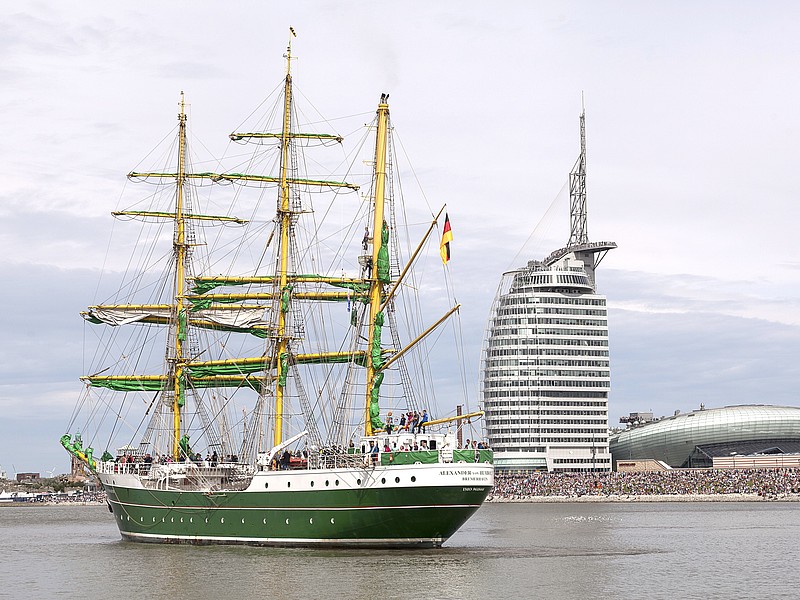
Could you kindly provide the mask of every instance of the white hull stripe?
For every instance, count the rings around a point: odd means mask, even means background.
[[[116,501],[109,498],[109,503],[121,506],[167,510],[185,510],[220,511],[224,510],[251,511],[339,511],[362,510],[386,510],[409,509],[440,508],[478,508],[482,504],[440,504],[418,505],[372,506],[330,507],[317,506],[309,507],[234,507],[200,506],[182,506],[142,504]]]

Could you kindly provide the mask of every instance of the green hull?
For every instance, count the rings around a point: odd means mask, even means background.
[[[323,489],[288,491],[228,491],[224,492],[170,491],[126,487],[105,482],[109,503],[123,539],[142,542],[208,544],[293,545],[427,547],[440,546],[479,508],[491,489],[491,485],[356,487],[347,489]]]

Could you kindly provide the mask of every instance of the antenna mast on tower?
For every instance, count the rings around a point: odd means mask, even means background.
[[[570,236],[567,246],[588,243],[586,192],[586,150],[585,127],[585,110],[582,97],[582,111],[580,117],[580,141],[581,147],[580,154],[570,174],[570,219],[571,227]]]

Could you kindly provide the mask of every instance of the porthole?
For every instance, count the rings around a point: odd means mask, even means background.
[[[395,482],[398,483],[400,482],[400,478],[399,477],[395,477]]]
[[[313,518],[310,518],[309,521],[310,524],[313,524]]]
[[[140,522],[143,522],[143,517],[140,517]]]
[[[336,480],[335,483],[336,486],[339,486],[340,482],[339,480]]]
[[[208,524],[208,518],[205,518],[205,523]]]
[[[331,524],[334,524],[335,523],[334,518],[331,518],[330,520]]]
[[[171,518],[171,523],[174,523],[174,518],[175,517]]]
[[[224,524],[224,517],[220,519],[220,523],[223,524]]]
[[[311,481],[310,484],[311,487],[314,487],[314,481]]]
[[[267,522],[265,518],[263,519],[263,523],[265,526]]]
[[[269,484],[267,481],[264,486],[266,490],[268,488]]]
[[[165,518],[163,517],[162,516],[162,521],[160,522],[164,523],[165,522]]]
[[[328,487],[330,484],[329,480],[326,480],[325,482],[325,486]]]
[[[190,517],[190,518],[189,522],[192,523],[193,523],[193,517]]]
[[[386,483],[386,479],[385,478],[381,478],[381,483],[384,484]]]
[[[357,485],[361,485],[361,479],[357,479]]]
[[[288,481],[287,484],[287,488],[290,488],[291,486],[291,481]]]
[[[152,519],[153,522],[156,522],[156,518],[154,516]]]
[[[127,521],[130,521],[130,516],[128,514],[127,518]]]
[[[285,521],[286,525],[289,525],[289,520],[288,517]]]
[[[182,523],[184,522],[184,518],[182,516],[180,519],[181,524]]]
[[[412,483],[416,481],[416,477],[414,475],[413,477],[412,475],[411,480]]]
[[[242,524],[245,524],[245,519],[241,519]]]

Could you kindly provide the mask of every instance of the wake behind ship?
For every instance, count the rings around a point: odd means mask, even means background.
[[[97,362],[83,379],[85,388],[62,445],[101,481],[123,539],[142,542],[429,547],[442,545],[479,507],[493,486],[492,450],[475,443],[462,448],[459,429],[481,416],[480,411],[431,419],[426,409],[446,403],[430,391],[428,336],[458,310],[457,304],[426,329],[416,292],[425,287],[413,274],[444,210],[438,212],[413,252],[406,252],[400,241],[405,209],[393,179],[393,147],[387,95],[382,95],[373,125],[375,144],[369,189],[360,197],[354,184],[305,176],[305,148],[341,144],[340,135],[299,131],[293,90],[290,43],[284,80],[276,105],[280,131],[251,130],[230,134],[233,142],[255,144],[257,152],[237,169],[201,173],[191,167],[183,94],[171,168],[130,173],[128,178],[158,183],[151,208],[116,211],[115,216],[144,226],[119,292],[110,301],[90,306],[83,316],[99,334]],[[220,186],[234,193],[231,208],[214,215],[199,211],[202,197]],[[355,215],[346,223],[343,210],[311,204],[312,192],[326,192]],[[260,218],[268,190],[278,188],[275,216]],[[171,242],[162,262],[155,247],[165,239]],[[272,174],[251,173],[263,165],[275,167]],[[94,455],[94,444],[107,448],[99,460]],[[246,210],[249,218],[234,217],[234,208]],[[206,242],[206,229],[213,231],[214,244]],[[446,223],[443,245],[452,237]]]

